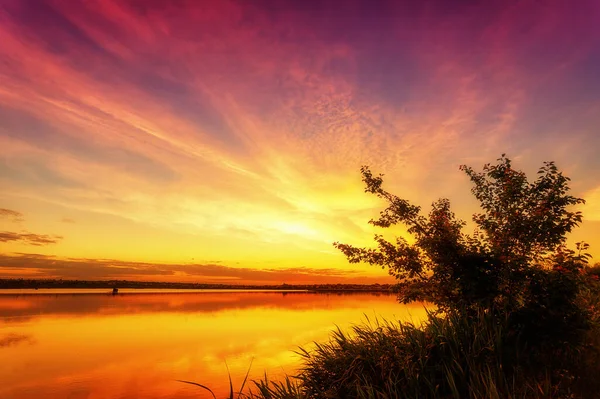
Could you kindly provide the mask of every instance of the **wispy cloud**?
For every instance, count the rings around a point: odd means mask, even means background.
[[[5,218],[11,221],[16,222],[20,222],[24,221],[24,217],[23,214],[17,211],[11,210],[10,209],[0,208],[0,218]]]
[[[5,232],[0,232],[0,242],[9,242],[13,241],[22,242],[26,244],[37,246],[41,246],[55,244],[64,238],[60,236],[53,236],[41,234],[36,234],[27,232],[21,233],[3,231]]]
[[[155,280],[168,281],[188,281],[212,283],[244,284],[321,283],[336,283],[340,282],[355,283],[371,283],[383,281],[379,276],[375,278],[363,275],[359,271],[350,269],[326,268],[317,269],[306,267],[284,268],[257,268],[237,267],[207,263],[196,263],[176,264],[133,262],[105,259],[63,258],[52,256],[36,254],[10,254],[0,256],[0,277],[13,277],[13,269],[22,269],[35,278],[113,279]],[[2,271],[9,270],[8,274]]]
[[[36,342],[34,340],[30,335],[11,333],[7,333],[0,337],[0,349],[3,348],[14,346],[22,344],[28,344],[30,345]]]

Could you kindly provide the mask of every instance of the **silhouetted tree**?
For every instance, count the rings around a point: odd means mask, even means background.
[[[583,220],[580,212],[571,210],[572,206],[583,203],[583,199],[569,195],[569,178],[563,175],[552,162],[545,162],[538,172],[538,177],[530,183],[524,173],[513,169],[510,159],[503,155],[495,164],[486,164],[480,173],[465,165],[459,167],[473,182],[472,193],[480,203],[481,211],[472,217],[477,227],[472,236],[463,232],[465,222],[456,218],[447,199],[441,199],[433,203],[428,216],[422,215],[421,208],[383,189],[382,175],[375,176],[367,166],[361,167],[362,179],[366,186],[365,192],[374,194],[385,201],[387,205],[378,218],[370,220],[370,224],[384,228],[400,224],[405,226],[414,239],[412,243],[403,237],[396,237],[395,242],[390,242],[380,235],[374,236],[378,248],[361,248],[337,242],[333,245],[343,252],[351,263],[365,262],[388,269],[389,273],[397,278],[401,300],[405,302],[425,299],[433,301],[440,309],[468,309],[474,306],[510,310],[522,309],[528,306],[536,310],[540,306],[573,306],[577,292],[577,273],[590,256],[582,252],[587,249],[587,244],[577,243],[579,253],[565,248],[566,235]]]

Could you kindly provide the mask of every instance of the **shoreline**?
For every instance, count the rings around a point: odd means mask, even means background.
[[[24,279],[0,279],[0,290],[12,290],[83,289],[104,289],[111,290],[115,288],[129,290],[180,290],[184,292],[200,291],[205,292],[209,290],[230,291],[292,292],[370,292],[393,293],[393,284],[371,284],[367,285],[355,284],[292,284],[260,285],[242,284],[238,285],[230,284],[190,283],[152,282],[122,280],[46,280]]]

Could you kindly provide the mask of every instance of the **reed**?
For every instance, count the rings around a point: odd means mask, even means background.
[[[380,320],[368,321],[351,329],[349,333],[336,329],[327,343],[317,343],[313,350],[299,350],[303,365],[296,376],[289,376],[283,381],[269,381],[266,375],[260,381],[254,381],[255,389],[246,394],[247,398],[260,399],[322,398],[456,398],[495,398],[499,399],[593,397],[599,390],[583,387],[582,380],[574,375],[583,358],[581,351],[565,349],[551,353],[545,348],[523,342],[511,331],[509,318],[481,311],[472,316],[457,312],[441,317],[430,314],[427,322],[420,326],[409,323],[399,323]],[[587,375],[593,378],[600,370],[599,364],[587,362]],[[545,362],[550,357],[556,358],[554,362]]]
[[[484,308],[464,311],[451,311],[444,314],[429,313],[426,321],[419,325],[368,318],[348,331],[334,330],[327,342],[316,343],[311,350],[300,348],[297,352],[301,357],[301,366],[297,373],[276,381],[270,380],[267,375],[247,385],[248,372],[239,391],[234,392],[231,380],[229,398],[252,399],[326,399],[335,398],[386,399],[419,398],[429,399],[530,398],[597,398],[600,389],[600,281],[588,277],[577,298],[577,307],[587,316],[586,328],[576,334],[572,331],[559,336],[545,332],[534,335],[528,325],[545,325],[546,319],[553,320],[554,313],[524,313],[534,318],[523,327],[523,315]],[[197,386],[214,394],[207,386],[189,381],[181,381]],[[550,340],[539,339],[548,336]]]

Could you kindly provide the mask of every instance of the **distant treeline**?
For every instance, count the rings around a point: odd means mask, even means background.
[[[320,291],[341,291],[380,292],[392,292],[394,285],[388,284],[372,284],[368,285],[358,284],[308,284],[299,285],[291,284],[269,285],[243,285],[221,284],[193,283],[163,282],[153,282],[118,280],[99,280],[95,281],[81,280],[46,279],[0,279],[0,289],[67,289],[84,288],[91,289],[95,288],[104,289],[120,288],[139,289],[230,289],[247,290],[251,289],[270,290],[297,290]]]

